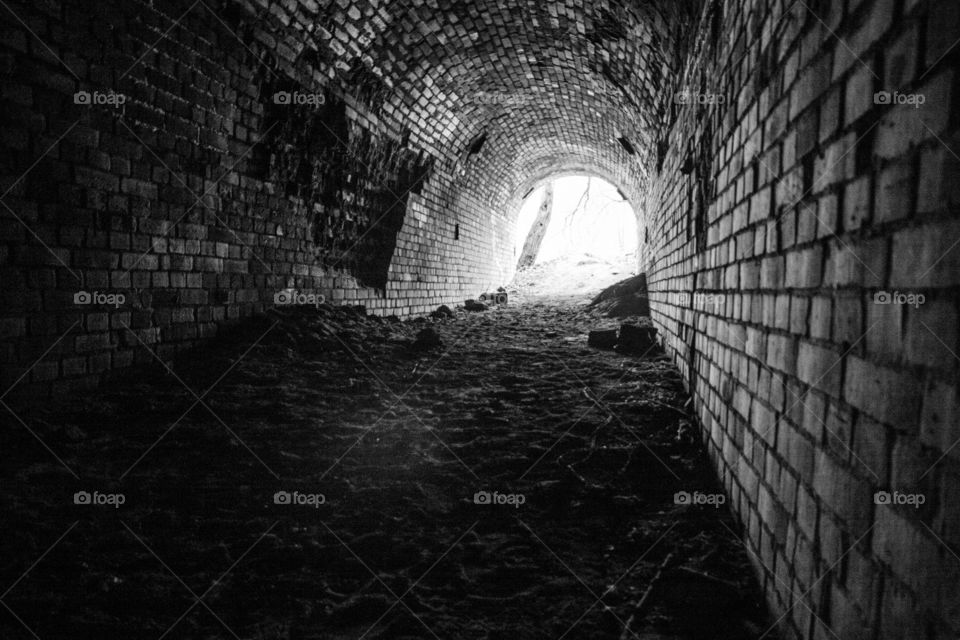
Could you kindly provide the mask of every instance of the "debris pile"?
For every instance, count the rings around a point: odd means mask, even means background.
[[[658,347],[656,339],[657,329],[651,325],[642,325],[625,323],[621,325],[619,329],[603,329],[591,330],[588,335],[588,346],[603,349],[613,349],[621,353],[636,355],[646,355]]]
[[[646,274],[639,274],[610,286],[594,297],[587,308],[598,310],[609,317],[649,316],[649,302],[647,294]]]
[[[477,312],[486,311],[488,308],[486,304],[477,301],[473,299],[469,299],[465,301],[464,308],[468,311],[473,312]]]

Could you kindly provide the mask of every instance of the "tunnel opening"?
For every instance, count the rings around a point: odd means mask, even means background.
[[[636,275],[640,251],[637,214],[629,201],[618,187],[601,177],[588,174],[575,174],[549,178],[526,194],[518,212],[514,252],[517,257],[517,270],[512,285],[526,297],[538,299],[583,299],[592,296],[614,283]]]

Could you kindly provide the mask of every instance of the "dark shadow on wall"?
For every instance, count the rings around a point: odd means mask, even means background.
[[[433,167],[433,158],[409,148],[405,139],[398,141],[385,135],[374,133],[348,118],[347,105],[329,91],[308,94],[292,83],[288,86],[266,86],[262,94],[265,105],[264,131],[269,132],[260,152],[267,179],[277,184],[287,196],[300,202],[307,215],[319,262],[328,268],[342,268],[353,274],[363,286],[385,290],[390,263],[404,219],[409,194],[419,194]]]

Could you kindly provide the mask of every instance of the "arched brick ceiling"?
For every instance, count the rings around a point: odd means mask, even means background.
[[[278,4],[260,0],[262,10],[299,29],[303,40],[290,44],[299,60],[306,56],[346,94],[351,95],[416,146],[426,149],[458,176],[458,187],[497,207],[537,175],[571,166],[593,167],[634,198],[642,186],[654,141],[652,133],[661,122],[661,91],[667,75],[675,71],[676,38],[683,37],[686,20],[698,10],[699,0],[570,0],[548,3],[538,0],[305,0]],[[481,152],[471,156],[466,151],[479,136],[485,139]],[[632,156],[618,141],[622,136],[635,151]]]

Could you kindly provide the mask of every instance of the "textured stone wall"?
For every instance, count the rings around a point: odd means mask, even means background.
[[[653,246],[647,269],[653,317],[694,395],[708,449],[738,515],[771,604],[789,634],[802,638],[956,638],[960,629],[960,500],[960,417],[957,392],[960,255],[957,69],[960,5],[949,0],[924,2],[861,1],[798,3],[760,1],[708,3],[689,60],[666,96],[672,123],[659,142],[661,164],[647,200]]]

